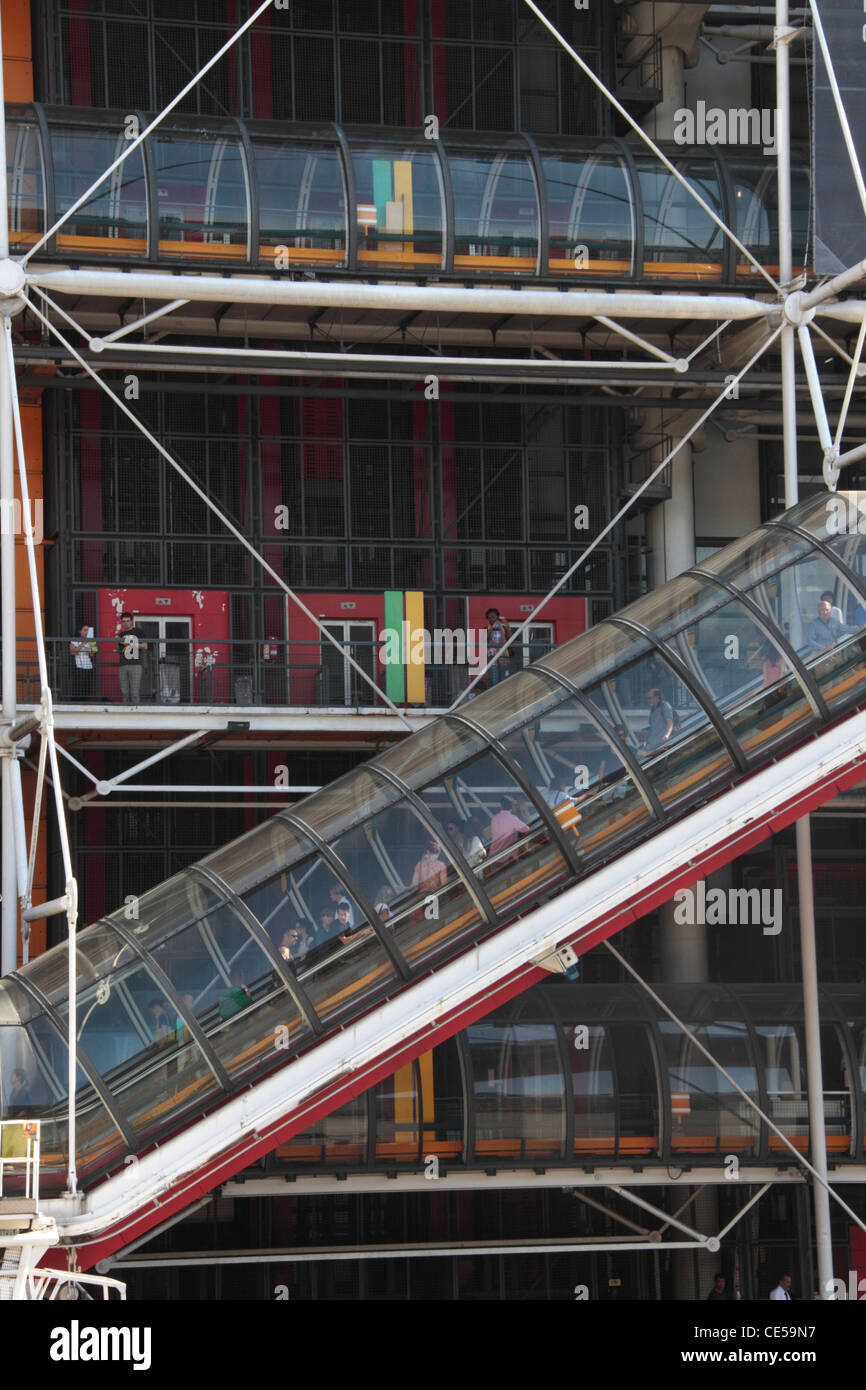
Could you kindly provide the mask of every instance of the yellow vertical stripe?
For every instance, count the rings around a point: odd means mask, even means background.
[[[406,657],[406,698],[408,703],[425,704],[425,682],[426,666],[422,650],[423,645],[420,636],[415,636],[424,630],[424,596],[422,591],[405,591],[405,608],[408,638]]]
[[[433,1064],[433,1052],[429,1051],[418,1058],[418,1065],[420,1073],[421,1112],[425,1129],[433,1126],[435,1119],[435,1102]]]
[[[412,183],[412,165],[410,161],[394,161],[393,183],[395,200],[403,202],[403,231],[410,235],[414,230],[413,196]]]

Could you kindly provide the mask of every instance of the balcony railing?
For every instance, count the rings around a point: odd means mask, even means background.
[[[381,643],[372,640],[341,643],[338,648],[322,642],[302,641],[257,643],[222,639],[148,639],[139,664],[131,663],[138,676],[120,678],[128,664],[121,659],[116,639],[94,639],[89,645],[87,665],[77,664],[68,638],[46,637],[48,674],[56,705],[124,705],[265,708],[386,709],[385,690],[386,667],[380,659]],[[447,708],[470,683],[480,667],[458,659],[447,661],[447,649],[440,664],[426,664],[424,701],[394,700],[395,704],[438,709]],[[17,699],[19,705],[37,704],[40,698],[40,678],[34,641],[28,638],[18,640]],[[515,644],[506,674],[550,651],[550,644],[535,640],[523,647]],[[349,656],[374,680],[372,687],[349,662]],[[489,675],[476,687],[483,690],[489,682]]]

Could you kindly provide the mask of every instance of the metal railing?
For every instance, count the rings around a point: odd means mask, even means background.
[[[9,1195],[6,1189],[6,1174],[10,1170],[23,1176],[23,1190],[16,1190],[15,1195],[38,1205],[39,1192],[40,1138],[41,1121],[37,1120],[0,1120],[0,1201]]]
[[[93,639],[84,654],[73,654],[69,638],[45,638],[49,678],[56,706],[122,704],[158,706],[343,709],[357,711],[386,707],[385,690],[386,668],[380,659],[381,644],[374,640],[344,642],[336,649],[325,641],[255,642],[213,638],[196,640],[149,638],[138,662],[126,663],[120,655],[116,639]],[[424,708],[447,709],[475,676],[478,667],[459,661],[459,650],[426,667]],[[18,640],[17,700],[20,705],[37,704],[40,698],[40,681],[34,640],[25,638]],[[509,673],[529,660],[537,660],[551,648],[546,642],[532,641],[526,648],[510,649]],[[364,681],[349,663],[349,656],[371,676],[374,686]],[[409,705],[408,700],[395,699],[394,704]]]

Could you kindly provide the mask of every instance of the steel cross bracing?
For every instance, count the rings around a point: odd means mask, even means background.
[[[15,887],[25,922],[37,914],[30,901],[39,815],[35,814],[30,847],[23,845],[23,805],[17,762],[20,742],[37,726],[42,736],[36,793],[38,813],[49,761],[67,886],[63,897],[44,908],[66,913],[73,961],[77,894],[65,824],[50,691],[47,679],[32,533],[26,496],[26,470],[12,356],[10,318],[26,307],[115,403],[295,603],[309,611],[226,516],[216,508],[170,454],[62,335],[55,320],[63,317],[97,351],[143,353],[152,345],[120,340],[192,301],[282,304],[299,306],[474,313],[482,310],[516,316],[589,317],[657,360],[579,364],[608,372],[671,366],[686,379],[693,357],[734,323],[766,321],[769,334],[734,380],[740,381],[781,334],[787,340],[796,328],[823,454],[827,486],[835,487],[840,468],[866,455],[866,445],[842,450],[842,439],[866,334],[866,300],[840,301],[835,297],[866,277],[866,260],[806,294],[782,274],[778,284],[634,120],[531,0],[525,3],[687,192],[761,275],[774,296],[766,300],[747,295],[523,290],[286,281],[252,277],[61,269],[29,264],[57,231],[158,126],[272,2],[265,0],[174,98],[19,261],[8,254],[8,201],[4,169],[0,181],[0,307],[5,320],[0,378],[0,480],[4,496],[11,494],[12,435],[16,442],[42,693],[38,715],[16,726],[14,678],[15,593],[13,536],[3,536],[4,699],[0,732],[4,800],[3,915],[7,960],[10,921],[16,934]],[[859,325],[860,331],[836,432],[832,437],[811,341],[810,324],[818,316]],[[118,296],[164,304],[100,339],[91,337],[49,296],[49,289],[60,295]],[[676,358],[620,324],[620,320],[715,321],[717,326],[706,341],[686,358]],[[823,50],[848,151],[866,212],[866,192],[815,0],[810,0],[816,33]],[[540,381],[554,364],[531,357],[506,364],[516,374]],[[373,353],[363,359],[349,353],[343,358],[346,371],[359,374],[397,357]],[[607,534],[699,426],[693,426],[602,534]],[[787,6],[779,0],[775,36],[777,50],[787,46],[795,32],[786,25]],[[317,355],[268,353],[271,363],[284,357],[299,374],[308,373]],[[437,365],[447,374],[448,360],[430,356],[405,363],[411,374],[424,375]],[[795,411],[794,376],[786,370],[782,384],[786,412]],[[163,352],[217,355],[222,350],[161,344]],[[74,1192],[74,1109],[70,1119],[70,1190]],[[701,424],[729,394],[728,384],[701,418]],[[74,973],[71,969],[70,1028],[74,1028]],[[562,579],[536,607],[530,622],[566,579]],[[32,289],[53,314],[43,312],[27,294]],[[132,769],[104,785],[112,789],[138,769]],[[401,711],[390,707],[405,728],[414,727]],[[340,646],[309,612],[324,639]],[[102,718],[106,729],[118,724],[109,711]],[[202,736],[199,732],[172,746],[173,750]],[[589,546],[569,573],[585,561],[594,546]],[[74,1055],[70,1048],[70,1083],[74,1076]]]

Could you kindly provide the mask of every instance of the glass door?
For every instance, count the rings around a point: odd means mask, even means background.
[[[143,703],[191,703],[192,646],[191,617],[160,616],[136,617],[135,623],[143,632],[148,647],[142,654],[142,681],[141,698]]]
[[[376,703],[373,690],[352,667],[346,657],[335,649],[331,643],[323,639],[321,645],[321,701],[326,706],[368,706]],[[363,670],[376,680],[375,624],[371,621],[333,621],[322,624],[340,644],[344,652],[352,657]]]

